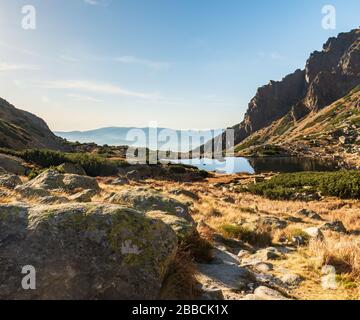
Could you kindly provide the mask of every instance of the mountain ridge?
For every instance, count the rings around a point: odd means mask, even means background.
[[[49,128],[45,121],[37,116],[31,113],[17,108],[4,99],[0,98],[0,147],[14,149],[16,150],[30,148],[44,148],[60,150],[66,150],[67,147],[63,140],[55,135]]]
[[[230,128],[234,130],[235,146],[256,132],[268,126],[273,122],[289,114],[296,122],[313,111],[316,112],[346,95],[360,83],[360,28],[358,28],[331,38],[324,45],[322,51],[314,51],[307,60],[304,71],[299,69],[285,77],[280,81],[271,81],[266,85],[259,88],[256,94],[249,103],[247,111],[242,122]],[[221,153],[224,149],[226,138],[226,132],[199,148],[201,152],[213,148],[215,153]]]

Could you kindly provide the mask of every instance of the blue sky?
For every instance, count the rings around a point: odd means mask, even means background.
[[[321,49],[322,45],[330,36],[359,27],[360,0],[271,0],[108,0],[0,0],[0,95],[17,106],[34,113],[45,119],[53,130],[83,130],[109,126],[147,126],[150,121],[156,121],[160,127],[202,129],[226,127],[241,122],[249,101],[256,91],[257,87],[282,77],[298,68],[303,68],[307,58],[312,51]],[[321,25],[322,17],[322,6],[332,4],[337,11],[337,25],[335,30],[324,30]],[[21,7],[30,4],[36,8],[36,30],[24,30],[21,26],[22,15]]]

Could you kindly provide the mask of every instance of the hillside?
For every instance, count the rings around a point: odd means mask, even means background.
[[[38,117],[28,112],[16,108],[6,101],[0,98],[0,147],[8,148],[18,150],[28,148],[44,148],[65,150],[64,141],[60,138],[55,136],[44,121]]]
[[[279,81],[272,81],[267,85],[259,88],[255,96],[249,103],[243,122],[232,127],[234,129],[235,145],[239,144],[256,132],[271,125],[285,116],[294,121],[298,121],[310,114],[316,113],[345,96],[360,83],[360,29],[356,29],[346,33],[341,33],[335,38],[331,38],[325,43],[321,52],[316,51],[310,55],[304,70],[298,70]],[[225,133],[208,143],[213,144],[215,152],[221,152],[225,143]],[[205,144],[205,148],[209,149],[209,144]]]
[[[235,153],[238,155],[249,156],[262,156],[281,152],[295,156],[302,156],[319,157],[342,163],[343,166],[347,166],[360,167],[360,86],[356,86],[349,94],[317,112],[313,111],[303,118],[298,121],[294,119],[290,113],[274,122],[269,126],[254,133],[235,147]]]

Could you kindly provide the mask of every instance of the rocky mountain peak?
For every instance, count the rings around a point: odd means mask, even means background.
[[[285,77],[280,81],[270,81],[270,83],[258,89],[256,94],[249,104],[243,122],[234,126],[235,145],[239,143],[255,132],[267,126],[286,115],[289,114],[296,120],[300,119],[308,114],[312,111],[316,112],[344,96],[360,83],[360,28],[346,33],[341,33],[336,37],[330,38],[324,45],[322,51],[316,51],[312,53],[307,61],[304,70],[297,70],[293,73]],[[219,137],[209,143],[214,145],[214,150],[217,152],[222,150],[222,146],[225,146],[226,133]],[[210,150],[209,146],[205,144],[205,150]],[[221,140],[222,144],[218,144]]]

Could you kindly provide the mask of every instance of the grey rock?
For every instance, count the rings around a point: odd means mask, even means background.
[[[254,267],[256,271],[264,273],[268,272],[272,270],[273,270],[273,265],[270,263],[261,262],[261,263],[256,264]]]
[[[146,216],[150,217],[154,219],[158,219],[160,220],[172,228],[176,234],[180,242],[181,242],[185,241],[189,239],[197,233],[196,226],[196,224],[188,221],[183,218],[173,215],[169,215],[168,213],[161,211],[151,211],[146,213]]]
[[[14,189],[17,186],[22,184],[22,182],[19,176],[12,174],[5,174],[0,176],[0,186],[10,189]]]
[[[320,228],[316,227],[311,227],[309,228],[303,229],[303,230],[310,238],[318,240],[324,240],[324,236]]]
[[[13,174],[20,175],[25,175],[27,170],[27,169],[24,164],[23,160],[17,157],[7,155],[3,154],[0,154],[0,167],[1,167],[6,171]]]
[[[213,259],[212,264],[222,264],[235,265],[239,265],[239,257],[226,250],[226,249],[227,248],[218,246],[213,249]]]
[[[41,188],[33,187],[28,186],[28,184],[24,184],[16,187],[15,190],[17,192],[20,199],[22,198],[33,199],[41,197],[47,197],[51,195],[49,191],[46,190]]]
[[[89,189],[82,191],[73,195],[69,197],[69,200],[76,202],[83,203],[90,202],[92,201],[92,197],[94,197],[97,193],[98,192],[93,189]]]
[[[341,233],[346,233],[347,231],[345,227],[341,221],[340,220],[336,220],[336,221],[325,223],[322,227],[321,225],[321,230],[329,230]]]
[[[112,185],[119,186],[127,185],[129,184],[129,180],[126,178],[122,178],[121,177],[114,179],[111,183]]]
[[[264,286],[259,286],[261,287],[256,288],[254,292],[255,300],[290,300],[282,295],[281,293],[275,290]]]
[[[197,269],[199,273],[215,282],[218,288],[230,289],[238,291],[241,290],[246,289],[248,283],[252,282],[252,276],[250,272],[246,268],[242,268],[238,266],[234,265],[224,264],[197,264]]]
[[[56,196],[52,195],[50,196],[40,197],[37,202],[40,204],[62,204],[69,203],[70,201],[68,198],[64,197]]]
[[[224,297],[223,292],[221,289],[217,288],[209,288],[205,286],[201,286],[203,287],[200,289],[202,293],[200,297],[196,298],[199,300],[224,300]]]
[[[159,295],[163,280],[177,248],[177,238],[173,230],[161,221],[147,217],[143,213],[113,205],[66,204],[57,206],[41,206],[32,207],[21,205],[0,205],[0,250],[1,254],[0,265],[0,280],[1,286],[0,299],[73,300],[96,299],[156,299]],[[20,266],[31,265],[36,268],[36,290],[23,290],[19,282],[21,281]]]
[[[177,216],[186,220],[192,223],[194,223],[193,219],[189,213],[189,210],[187,205],[181,202],[171,198],[165,196],[160,193],[155,191],[145,190],[138,188],[139,189],[127,190],[117,193],[113,193],[106,197],[105,201],[116,204],[119,204],[135,208],[137,210],[146,212],[153,211],[160,211],[167,212],[168,214]]]
[[[311,210],[305,209],[299,210],[297,214],[302,216],[307,217],[314,220],[322,220],[321,216],[315,212]]]
[[[171,191],[170,189],[170,194],[179,195],[183,195],[197,201],[198,200],[200,199],[198,195],[195,193],[191,191],[184,189],[172,189]]]
[[[285,275],[280,278],[280,279],[286,286],[293,287],[297,287],[303,280],[304,279],[300,276],[295,274],[285,274]]]
[[[90,177],[86,176],[71,174],[62,174],[55,170],[50,169],[43,172],[35,178],[24,185],[32,188],[48,190],[60,190],[71,191],[80,189],[84,190],[88,189],[92,189],[98,192],[101,190],[95,178]]]

